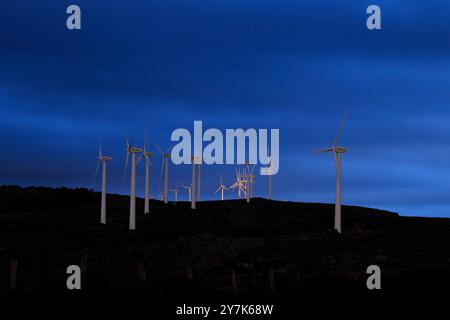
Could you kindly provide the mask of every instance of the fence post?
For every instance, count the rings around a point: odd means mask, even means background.
[[[231,275],[231,280],[232,284],[233,292],[236,296],[237,292],[237,281],[236,272],[233,268]]]
[[[270,268],[269,271],[269,285],[272,292],[276,291],[275,290],[275,279],[274,272],[272,268]]]

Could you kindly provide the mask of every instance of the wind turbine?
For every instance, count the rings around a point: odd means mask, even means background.
[[[95,176],[97,176],[100,166],[100,162],[102,165],[102,185],[101,206],[101,218],[100,220],[101,224],[106,224],[106,171],[107,173],[106,166],[107,162],[112,160],[112,157],[102,155],[102,141],[100,136],[100,142],[99,151]]]
[[[172,147],[172,146],[167,149],[167,151],[163,152],[159,146],[157,144],[156,146],[160,152],[163,158],[161,169],[161,176],[163,171],[165,168],[164,185],[164,203],[167,204],[168,202],[168,163],[170,156],[169,150],[170,151]]]
[[[188,201],[192,201],[191,200],[192,186],[182,185],[182,189],[183,188],[188,190]]]
[[[145,195],[144,197],[145,199],[144,214],[148,214],[149,212],[150,187],[150,166],[153,167],[153,166],[150,159],[153,155],[153,153],[148,151],[147,149],[148,145],[147,135],[147,131],[145,131],[144,150],[142,154],[138,160],[139,163],[144,157],[146,162],[145,175]]]
[[[242,178],[242,174],[241,174],[240,170],[236,170],[236,182],[232,185],[229,188],[233,190],[237,188],[238,192],[238,197],[241,198],[241,192],[244,192],[245,194],[245,182]]]
[[[250,197],[253,198],[254,185],[255,179],[254,180],[255,176],[255,174],[254,176],[251,172],[249,176],[250,178]],[[253,172],[253,169],[252,170]]]
[[[250,200],[250,199],[253,195],[253,187],[254,177],[256,177],[252,174],[255,166],[255,164],[252,165],[250,169],[250,163],[247,163],[246,178],[246,200],[249,204]]]
[[[163,201],[163,194],[164,194],[161,190],[159,186],[158,185],[159,195],[159,200],[162,201]]]
[[[332,147],[324,149],[318,150],[319,153],[326,152],[333,152],[333,156],[335,161],[336,169],[336,194],[335,211],[335,215],[334,228],[340,233],[342,232],[341,225],[341,154],[347,152],[347,148],[338,146],[338,142],[346,119],[348,111],[346,111],[341,121],[337,134],[336,138]]]
[[[129,143],[128,138],[126,138],[127,148],[126,147],[127,153],[124,175],[125,177],[129,159],[130,152],[132,156],[131,175],[131,182],[130,203],[130,207],[129,228],[131,230],[135,230],[136,226],[136,192],[135,188],[136,172],[136,154],[142,152],[142,148],[134,147]]]
[[[179,188],[175,187],[177,188],[175,188],[168,190],[174,192],[175,198],[175,202],[179,201],[178,200],[178,194]]]
[[[228,188],[224,185],[223,184],[222,180],[222,176],[220,176],[220,187],[216,190],[215,194],[216,193],[219,191],[221,191],[221,199],[223,202],[224,198],[224,190],[227,190],[228,192]]]

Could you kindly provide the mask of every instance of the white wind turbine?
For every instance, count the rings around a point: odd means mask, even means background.
[[[161,154],[163,159],[161,169],[161,176],[164,169],[165,173],[164,178],[164,203],[167,204],[168,202],[168,164],[170,156],[170,154],[169,152],[172,148],[172,146],[164,152],[162,150],[157,144],[156,146],[158,150],[159,150]]]
[[[145,159],[146,164],[145,171],[145,197],[144,214],[148,214],[149,212],[150,186],[150,167],[154,168],[150,160],[153,155],[153,153],[147,150],[148,144],[147,131],[145,131],[144,150],[142,154],[138,160],[138,162],[142,160],[143,159]]]
[[[159,186],[158,185],[159,195],[159,200],[162,201],[163,201],[163,196],[164,194],[161,190]]]
[[[246,183],[246,189],[245,187],[246,193],[246,201],[250,203],[250,199],[253,195],[253,189],[254,177],[256,177],[252,174],[255,166],[255,164],[254,163],[251,167],[249,163],[247,163],[246,166],[247,166],[245,183]]]
[[[237,188],[238,192],[238,197],[241,198],[241,192],[245,193],[245,180],[242,179],[242,174],[241,174],[240,170],[236,170],[236,180],[234,184],[230,186],[230,189],[233,190]]]
[[[337,134],[335,141],[332,147],[333,148],[329,148],[318,150],[318,152],[333,152],[333,156],[335,161],[336,169],[336,194],[335,211],[335,215],[334,228],[340,233],[342,232],[341,225],[341,154],[347,152],[347,148],[338,146],[338,142],[348,113],[348,111],[346,111],[341,121]]]
[[[188,190],[188,201],[192,201],[191,200],[192,186],[182,185],[181,187],[187,190]]]
[[[99,151],[95,176],[97,176],[100,166],[101,163],[102,165],[102,185],[101,206],[101,218],[100,220],[101,224],[106,224],[106,171],[107,173],[106,166],[107,162],[112,160],[112,157],[102,155],[102,141],[100,136],[100,142]]]
[[[228,188],[224,185],[223,184],[222,180],[222,176],[220,176],[220,187],[214,192],[217,193],[219,191],[221,191],[221,199],[223,202],[224,198],[224,190],[227,190],[228,192]]]
[[[255,175],[252,174],[253,170],[253,168],[249,176],[250,178],[250,197],[253,198],[254,189]]]
[[[174,192],[175,200],[176,203],[178,200],[178,194],[179,188],[177,187],[172,189],[171,189],[168,191]]]
[[[126,138],[127,148],[126,147],[127,153],[124,175],[125,177],[129,159],[130,152],[132,154],[131,177],[131,182],[130,203],[130,207],[129,228],[131,230],[135,230],[136,226],[136,192],[135,188],[136,172],[136,154],[142,152],[142,148],[134,147],[129,143],[128,138]]]

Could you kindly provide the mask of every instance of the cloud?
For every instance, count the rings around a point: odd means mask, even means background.
[[[344,160],[344,200],[353,203],[418,212],[411,205],[432,210],[422,214],[441,214],[446,206],[444,194],[450,137],[447,128],[450,77],[447,57],[450,32],[445,23],[450,4],[419,1],[381,1],[383,28],[381,32],[369,32],[365,27],[365,10],[369,2],[341,1],[337,2],[245,0],[215,1],[198,0],[118,1],[77,1],[82,9],[82,31],[72,33],[65,28],[65,9],[70,3],[46,0],[35,2],[17,0],[7,6],[0,4],[3,15],[0,27],[0,106],[0,141],[9,154],[0,160],[1,183],[88,185],[98,187],[92,177],[100,132],[104,134],[105,147],[115,159],[111,164],[111,191],[127,193],[127,185],[122,178],[125,133],[142,144],[144,128],[148,126],[152,143],[167,144],[172,130],[181,127],[191,128],[194,120],[203,120],[206,127],[228,128],[247,127],[280,128],[281,148],[281,165],[275,195],[284,199],[333,202],[334,170],[332,159],[311,154],[313,149],[329,146],[333,142],[341,116],[346,108],[351,111],[340,143],[350,148]],[[214,187],[219,173],[233,175],[234,167],[211,167],[206,169],[205,188]],[[190,178],[182,166],[173,169],[173,181],[178,184]],[[265,193],[263,180],[256,190]],[[157,181],[160,172],[153,172]]]

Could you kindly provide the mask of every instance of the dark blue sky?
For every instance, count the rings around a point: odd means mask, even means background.
[[[104,151],[114,157],[109,174],[109,192],[128,193],[129,183],[122,178],[125,155],[124,133],[137,143],[142,143],[146,125],[152,142],[168,147],[171,131],[180,127],[192,129],[194,120],[202,120],[205,128],[280,128],[280,172],[274,179],[274,196],[279,199],[318,202],[334,202],[334,166],[331,154],[315,155],[311,150],[332,145],[342,113],[348,108],[350,112],[340,143],[350,149],[343,157],[343,203],[390,209],[406,215],[450,216],[450,3],[428,0],[390,1],[323,1],[211,0],[50,1],[0,0],[0,141],[2,148],[0,160],[0,184],[100,187],[100,181],[94,181],[99,133],[103,131]],[[204,167],[204,196],[212,198],[222,172],[227,183],[231,183],[234,166]],[[382,31],[368,31],[365,26],[366,7],[377,3],[382,9]],[[77,3],[82,9],[82,31],[66,30],[66,7]],[[189,182],[190,168],[170,166],[171,186]],[[159,155],[154,161],[152,191],[157,191],[160,163]],[[266,178],[257,176],[255,194],[266,195]],[[138,179],[138,190],[142,195],[143,181]]]

